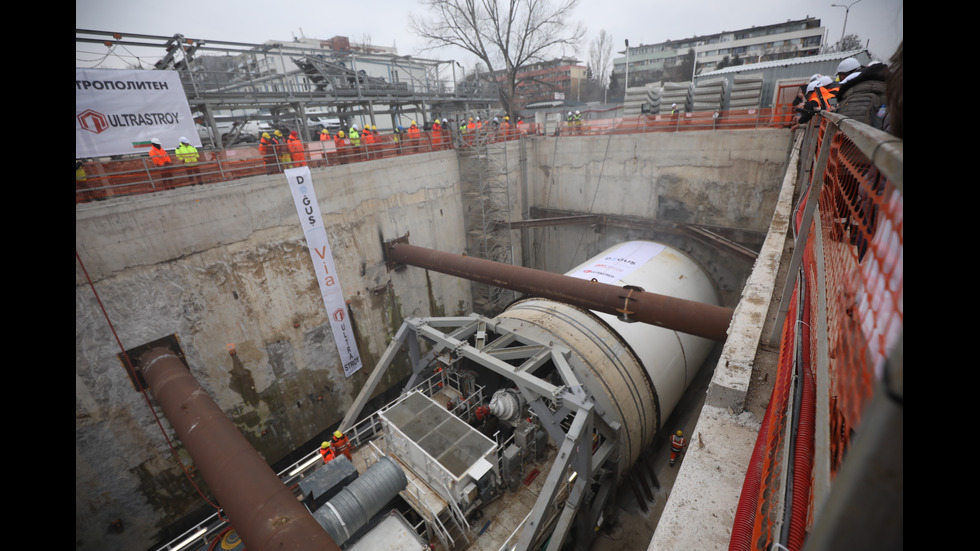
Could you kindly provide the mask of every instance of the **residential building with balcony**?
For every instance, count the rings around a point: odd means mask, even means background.
[[[817,18],[808,17],[782,23],[749,28],[652,44],[633,46],[622,52],[623,56],[613,60],[613,75],[617,82],[624,83],[627,75],[627,59],[629,66],[628,75],[630,87],[658,81],[684,81],[703,71],[716,69],[727,58],[727,64],[754,63],[815,55],[819,53],[825,42],[826,30]],[[692,69],[688,57],[693,49],[697,65]]]

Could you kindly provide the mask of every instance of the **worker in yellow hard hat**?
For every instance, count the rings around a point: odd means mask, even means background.
[[[331,444],[329,441],[324,441],[321,445],[319,452],[322,458],[324,463],[328,463],[335,458]]]
[[[334,138],[334,142],[337,153],[336,157],[338,164],[345,164],[347,161],[346,157],[347,155],[346,148],[347,146],[345,132],[339,129]]]
[[[262,157],[266,167],[266,172],[270,174],[275,173],[276,171],[275,143],[269,133],[264,132],[261,137],[259,144],[259,152]]]
[[[352,460],[351,451],[351,447],[348,438],[340,431],[338,430],[333,433],[332,444],[335,455],[344,455],[348,460]]]

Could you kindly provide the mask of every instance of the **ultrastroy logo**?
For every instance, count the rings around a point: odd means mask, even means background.
[[[77,115],[76,118],[81,128],[88,131],[98,134],[106,130],[109,126],[106,116],[96,111],[87,108],[86,110]]]

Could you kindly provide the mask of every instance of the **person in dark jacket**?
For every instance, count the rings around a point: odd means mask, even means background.
[[[853,72],[843,78],[837,92],[837,107],[835,112],[876,128],[882,128],[882,120],[878,115],[879,108],[886,103],[886,82],[888,74],[888,66],[881,63],[875,63],[859,71]]]

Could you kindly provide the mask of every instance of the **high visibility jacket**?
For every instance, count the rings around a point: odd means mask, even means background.
[[[170,163],[172,160],[168,152],[161,147],[151,146],[149,154],[154,165],[160,167]]]
[[[338,134],[334,138],[335,148],[339,149],[345,146],[345,138]]]
[[[292,161],[299,164],[299,166],[306,166],[305,159],[305,149],[301,141],[298,137],[296,138],[290,137],[287,141],[288,150]]]
[[[271,146],[273,146],[271,139],[266,139],[264,137],[260,139],[259,152],[262,156],[269,155],[271,152]]]
[[[360,137],[358,133],[355,129],[351,128],[349,133],[349,137],[351,145],[356,145],[354,146],[360,145]]]
[[[196,165],[199,158],[198,150],[193,146],[188,144],[183,144],[175,150],[175,154],[178,160],[187,165]]]
[[[363,134],[362,133],[363,140],[365,144],[371,144],[375,143],[375,138],[374,134],[369,131],[365,130]]]
[[[678,452],[682,451],[686,443],[685,439],[682,437],[678,437],[676,434],[671,436],[671,451]]]
[[[408,133],[409,139],[416,140],[420,138],[420,130],[415,125],[409,126]]]
[[[320,135],[320,141],[327,141],[331,139],[328,132],[321,132]]]
[[[335,458],[332,447],[327,449],[321,448],[319,451],[324,463],[328,463]]]
[[[334,454],[342,454],[351,459],[350,452],[350,447],[348,438],[344,435],[338,439],[336,436],[332,436],[331,449],[335,450]]]
[[[808,99],[808,104],[812,107],[818,107],[825,110],[830,108],[832,99],[835,99],[834,91],[825,87],[816,87],[811,93]]]

